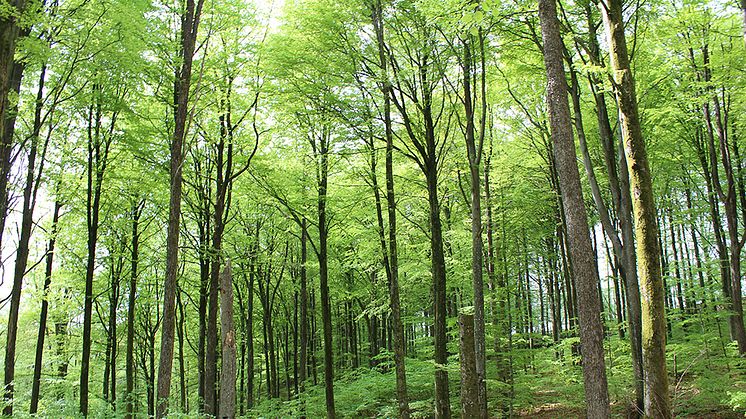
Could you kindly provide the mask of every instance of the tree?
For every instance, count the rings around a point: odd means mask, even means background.
[[[12,162],[11,153],[13,142],[13,126],[16,118],[8,112],[12,109],[11,98],[11,92],[20,90],[20,83],[23,72],[24,66],[14,61],[17,40],[20,32],[19,20],[26,7],[26,0],[10,0],[6,5],[10,8],[0,16],[0,67],[0,134],[2,138],[0,153],[0,245],[2,240],[8,208],[8,178],[10,174]]]
[[[651,175],[645,143],[642,134],[638,113],[634,79],[630,67],[623,22],[621,1],[609,0],[600,4],[611,52],[610,59],[614,75],[614,90],[618,102],[627,163],[629,169],[633,201],[637,256],[642,300],[641,304],[642,322],[642,354],[645,383],[645,416],[667,418],[671,416],[665,357],[666,335],[666,321],[663,297],[662,277],[659,263],[660,253],[657,222]]]
[[[610,411],[604,358],[603,337],[603,329],[600,316],[601,306],[597,290],[598,276],[594,254],[590,239],[586,211],[584,206],[574,146],[562,53],[563,49],[554,0],[539,0],[539,10],[544,56],[547,78],[547,100],[555,162],[557,167],[569,242],[569,247],[575,283],[577,288],[585,391],[588,418],[604,418],[609,416]]]
[[[170,389],[173,356],[175,321],[175,304],[177,283],[178,263],[179,230],[181,211],[183,144],[187,128],[192,68],[198,31],[204,0],[187,0],[181,17],[180,46],[179,54],[180,66],[175,72],[174,85],[174,129],[170,149],[171,154],[170,169],[170,192],[167,247],[166,276],[164,284],[163,322],[161,332],[161,347],[158,371],[158,400],[157,417],[164,417],[167,412]]]

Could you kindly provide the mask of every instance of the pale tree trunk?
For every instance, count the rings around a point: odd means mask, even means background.
[[[639,120],[634,81],[630,66],[624,30],[621,0],[608,0],[599,4],[602,13],[610,48],[610,57],[615,81],[614,88],[618,101],[625,152],[631,181],[640,286],[641,290],[642,342],[643,364],[645,387],[644,414],[649,417],[668,418],[672,415],[670,405],[665,353],[666,337],[666,321],[660,257],[659,236],[650,170],[645,143],[643,139]]]
[[[235,333],[233,321],[233,300],[232,273],[230,260],[227,260],[221,276],[220,293],[221,299],[220,303],[221,315],[222,351],[222,364],[220,380],[220,397],[219,418],[235,418],[236,380],[236,350]]]
[[[539,14],[540,18],[547,78],[547,98],[554,157],[556,163],[567,228],[568,244],[577,293],[585,393],[587,414],[589,418],[608,418],[610,411],[604,358],[603,337],[603,326],[601,322],[601,306],[597,286],[599,281],[584,204],[575,152],[567,93],[567,86],[563,64],[563,47],[556,11],[555,0],[539,0]]]

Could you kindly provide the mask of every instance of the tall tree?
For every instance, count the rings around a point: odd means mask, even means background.
[[[220,390],[220,400],[219,417],[224,418],[234,418],[236,413],[235,405],[236,395],[236,345],[235,332],[233,324],[233,294],[232,273],[230,260],[226,260],[225,266],[221,274],[220,295],[221,293],[221,321],[222,343],[222,361]]]
[[[109,98],[104,91],[105,86],[99,83],[94,83],[91,89],[91,103],[88,107],[87,114],[87,143],[88,155],[86,175],[87,179],[87,193],[86,218],[88,235],[87,240],[87,256],[85,282],[82,353],[80,379],[80,387],[79,410],[81,414],[87,415],[89,406],[89,384],[92,318],[93,312],[93,283],[97,260],[96,250],[98,241],[99,222],[104,178],[110,162],[109,155],[114,138],[119,113],[118,109],[111,110],[104,108],[104,101]],[[116,98],[122,98],[126,91],[122,85],[115,87]]]
[[[622,2],[618,0],[606,0],[599,3],[606,29],[610,52],[610,59],[614,77],[614,91],[618,101],[625,152],[631,183],[641,296],[642,329],[641,333],[645,391],[644,411],[646,416],[668,418],[672,416],[670,405],[665,353],[666,339],[666,323],[662,277],[660,261],[659,235],[650,169],[646,147],[643,137],[639,119],[635,83],[630,65],[625,33]]]
[[[45,279],[44,283],[38,330],[32,387],[30,411],[32,415],[37,413],[40,394],[42,365],[45,338],[47,333],[48,308],[49,304],[48,297],[52,278],[55,246],[57,237],[58,223],[62,204],[59,197],[57,198],[54,205],[52,224],[49,240],[47,247],[45,267]]]
[[[16,42],[19,36],[20,29],[19,20],[26,7],[26,0],[10,0],[5,2],[8,7],[0,16],[0,141],[0,245],[2,244],[2,240],[8,208],[8,182],[12,164],[11,153],[13,142],[13,126],[15,122],[15,116],[10,114],[11,105],[10,100],[10,93],[14,91],[19,92],[21,79],[25,66],[21,63],[15,63],[14,59],[16,47]]]
[[[592,418],[609,418],[610,411],[604,357],[603,336],[603,326],[601,322],[601,304],[597,288],[599,281],[594,252],[590,238],[586,211],[584,205],[575,151],[567,92],[567,86],[563,62],[563,46],[554,0],[540,0],[538,4],[547,79],[547,100],[552,141],[567,229],[569,251],[571,258],[573,275],[577,289],[581,340],[582,344],[583,369],[587,417]]]
[[[168,408],[168,400],[170,395],[175,327],[175,304],[179,264],[178,260],[179,234],[181,207],[183,144],[187,128],[192,68],[198,31],[204,0],[187,0],[181,16],[180,45],[179,55],[180,65],[175,71],[173,95],[174,121],[174,129],[170,147],[170,193],[167,244],[166,277],[164,283],[163,319],[161,333],[161,346],[158,370],[158,401],[157,414],[159,418],[166,416]]]
[[[392,87],[389,79],[388,62],[385,39],[384,10],[381,0],[372,0],[370,4],[372,22],[375,32],[378,57],[382,80],[379,84],[383,98],[383,117],[386,146],[385,168],[388,229],[388,248],[384,237],[383,217],[379,216],[379,228],[382,236],[381,242],[389,289],[390,303],[394,336],[394,357],[396,370],[398,411],[401,419],[409,419],[409,408],[406,379],[404,331],[401,318],[401,307],[399,286],[397,232],[396,198],[394,187],[393,160],[393,141],[394,137],[391,110],[391,101]]]

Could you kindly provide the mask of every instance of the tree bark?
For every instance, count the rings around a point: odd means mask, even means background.
[[[478,388],[479,384],[476,368],[476,359],[474,325],[474,315],[462,313],[459,315],[460,337],[460,358],[461,380],[461,418],[476,418],[481,416],[482,412],[480,404]]]
[[[42,365],[48,313],[48,293],[52,278],[54,252],[58,227],[59,214],[62,204],[59,199],[55,201],[53,213],[51,232],[47,248],[45,272],[45,277],[37,338],[34,368],[32,383],[32,388],[30,410],[31,415],[37,414],[38,408],[38,404],[40,392]]]
[[[635,232],[641,295],[643,369],[645,373],[645,392],[644,411],[646,416],[652,417],[669,418],[671,414],[665,356],[666,334],[666,323],[661,268],[658,262],[661,250],[658,243],[659,233],[656,221],[656,212],[652,186],[652,181],[645,143],[643,139],[639,120],[634,81],[630,66],[624,30],[621,0],[608,0],[600,2],[600,6],[610,47],[610,59],[614,74],[614,89],[619,106],[624,147],[630,176],[634,211]]]
[[[384,100],[383,111],[386,145],[385,167],[386,171],[386,193],[388,224],[388,250],[382,240],[383,253],[388,260],[387,276],[394,335],[394,357],[396,372],[396,388],[399,418],[404,419],[409,419],[409,408],[406,379],[404,330],[401,318],[401,307],[399,291],[396,205],[393,171],[393,132],[391,114],[391,87],[388,77],[388,61],[386,49],[383,16],[383,10],[381,0],[374,0],[371,7],[373,24],[376,35],[379,63],[383,76],[384,82],[380,84]]]
[[[2,240],[8,208],[9,199],[8,186],[10,172],[12,168],[11,154],[13,145],[13,139],[15,116],[11,114],[11,104],[8,99],[11,91],[19,92],[22,77],[26,64],[14,62],[16,42],[20,34],[18,19],[25,9],[26,0],[8,0],[9,13],[0,18],[0,136],[3,136],[0,140],[0,245],[2,244]]]
[[[174,130],[171,143],[169,213],[167,235],[167,244],[166,277],[164,283],[164,295],[160,358],[158,367],[157,418],[165,417],[168,411],[168,402],[170,397],[175,328],[175,299],[177,290],[179,230],[181,211],[182,173],[183,157],[183,144],[186,131],[193,59],[203,0],[186,0],[186,6],[181,19],[181,48],[180,52],[181,66],[176,72],[174,83]]]
[[[108,155],[117,118],[117,112],[112,113],[110,123],[106,133],[102,133],[102,124],[103,112],[100,98],[95,98],[96,103],[90,105],[88,115],[88,155],[87,178],[87,228],[88,232],[87,243],[87,259],[85,283],[83,330],[83,341],[80,378],[80,399],[79,410],[84,416],[88,414],[88,397],[91,339],[91,330],[93,297],[93,282],[96,265],[96,251],[98,236],[100,207],[104,174],[108,165]],[[94,96],[101,92],[101,85],[94,84],[92,89]]]
[[[233,296],[232,273],[230,260],[227,260],[221,276],[220,292],[221,298],[221,322],[222,344],[222,364],[220,382],[220,400],[219,417],[231,419],[235,417],[236,381],[236,350],[235,333],[233,321]]]
[[[609,418],[610,412],[604,359],[603,336],[603,327],[601,323],[601,306],[597,290],[597,285],[599,281],[593,252],[576,159],[567,94],[567,87],[563,65],[563,47],[556,11],[555,0],[539,0],[539,14],[540,18],[547,78],[547,98],[554,155],[564,208],[573,273],[577,290],[587,413],[589,418]]]
[[[471,261],[472,283],[474,298],[474,314],[473,323],[478,401],[478,417],[487,419],[486,370],[486,358],[484,298],[483,258],[481,195],[480,187],[481,181],[480,168],[484,138],[486,111],[486,75],[484,65],[484,43],[482,29],[478,28],[478,33],[481,62],[480,94],[481,108],[481,122],[478,135],[476,131],[476,110],[477,94],[472,91],[472,77],[476,78],[476,70],[471,45],[471,36],[467,35],[462,41],[463,51],[462,69],[463,81],[463,103],[466,122],[465,131],[465,139],[470,173],[472,257]]]
[[[129,288],[127,322],[126,361],[126,391],[125,395],[126,409],[125,419],[134,419],[135,415],[135,407],[136,403],[134,391],[135,379],[135,371],[134,348],[136,303],[140,237],[139,224],[141,215],[145,205],[145,200],[140,200],[132,206],[131,262]]]
[[[18,326],[21,292],[28,262],[33,223],[33,214],[36,204],[37,193],[44,164],[44,160],[47,141],[42,152],[37,175],[36,161],[39,144],[39,137],[41,129],[41,117],[43,102],[44,84],[47,65],[42,65],[36,99],[34,118],[29,149],[23,198],[21,228],[16,256],[10,300],[10,305],[7,330],[4,376],[4,397],[7,404],[3,410],[4,415],[11,416],[13,411],[16,341],[18,330]]]
[[[320,285],[324,347],[324,362],[325,396],[327,416],[330,419],[336,418],[334,395],[333,350],[332,335],[331,307],[328,284],[328,230],[326,209],[328,178],[328,158],[329,134],[325,132],[319,142],[317,159],[318,181],[317,189],[318,193],[317,206],[319,237],[319,245],[318,254]]]

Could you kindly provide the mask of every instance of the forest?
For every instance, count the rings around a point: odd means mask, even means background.
[[[0,407],[5,417],[434,418],[737,418],[746,416],[746,339],[742,286],[746,217],[746,0],[0,0],[0,325],[4,378]]]

